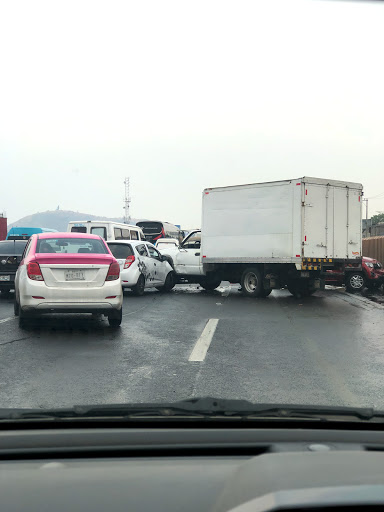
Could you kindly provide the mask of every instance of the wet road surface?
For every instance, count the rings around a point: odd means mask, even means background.
[[[236,286],[223,283],[217,292],[206,292],[195,285],[179,285],[169,295],[150,290],[142,297],[135,297],[129,292],[125,292],[122,328],[112,329],[105,318],[94,319],[89,315],[60,315],[43,317],[22,330],[13,314],[13,295],[0,298],[0,407],[62,407],[77,404],[172,401],[199,396],[248,399],[254,402],[304,404],[320,404],[384,407],[384,307],[359,296],[350,295],[341,290],[327,290],[298,301],[285,290],[275,291],[266,299],[254,299],[243,297]]]

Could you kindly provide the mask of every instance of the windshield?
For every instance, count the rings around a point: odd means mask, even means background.
[[[36,253],[57,253],[64,254],[87,253],[93,253],[104,254],[108,252],[104,243],[100,240],[85,238],[45,238],[43,239],[38,239],[36,246]]]
[[[164,242],[166,243],[159,242],[161,243],[157,243],[156,246],[157,249],[161,249],[169,247],[177,247],[178,245],[177,243],[173,242]]]
[[[153,235],[160,234],[163,228],[163,227],[162,223],[158,222],[138,222],[137,225],[142,228],[143,231],[145,235]]]
[[[50,2],[39,0],[31,2],[3,2],[0,18],[1,67],[0,136],[0,409],[15,407],[47,408],[97,404],[168,403],[192,399],[246,400],[254,404],[384,408],[384,178],[384,3],[352,0],[179,0]],[[4,239],[13,227],[24,231],[26,247]]]
[[[17,242],[19,241],[14,242],[10,242],[0,241],[0,255],[20,255],[23,253],[25,246],[27,242]]]

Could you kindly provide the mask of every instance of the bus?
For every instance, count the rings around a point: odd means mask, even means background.
[[[146,240],[151,243],[155,244],[158,239],[162,238],[175,238],[181,242],[183,238],[183,233],[179,227],[170,223],[166,222],[156,221],[140,221],[135,224],[143,230]]]
[[[31,227],[13,227],[8,230],[6,240],[28,240],[31,235],[40,233],[57,232],[57,230],[45,228]]]

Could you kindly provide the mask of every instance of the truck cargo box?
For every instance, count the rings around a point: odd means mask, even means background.
[[[307,177],[291,180],[205,189],[203,193],[202,228],[202,253],[203,263],[245,263],[253,262],[276,263],[301,263],[302,258],[361,259],[362,249],[361,211],[362,184]]]

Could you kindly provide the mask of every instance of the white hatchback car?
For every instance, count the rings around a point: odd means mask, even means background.
[[[154,287],[160,291],[169,292],[176,284],[175,273],[165,257],[161,255],[154,245],[148,242],[138,241],[111,241],[107,243],[110,249],[120,266],[121,284],[123,288],[132,290],[135,295],[142,295],[145,288]]]
[[[121,324],[123,296],[120,280],[120,268],[105,242],[100,236],[80,233],[46,233],[32,235],[25,248],[15,278],[15,296],[14,309],[15,315],[19,317],[19,323],[22,328],[28,319],[42,313],[100,313],[106,315],[111,326],[116,327]]]

